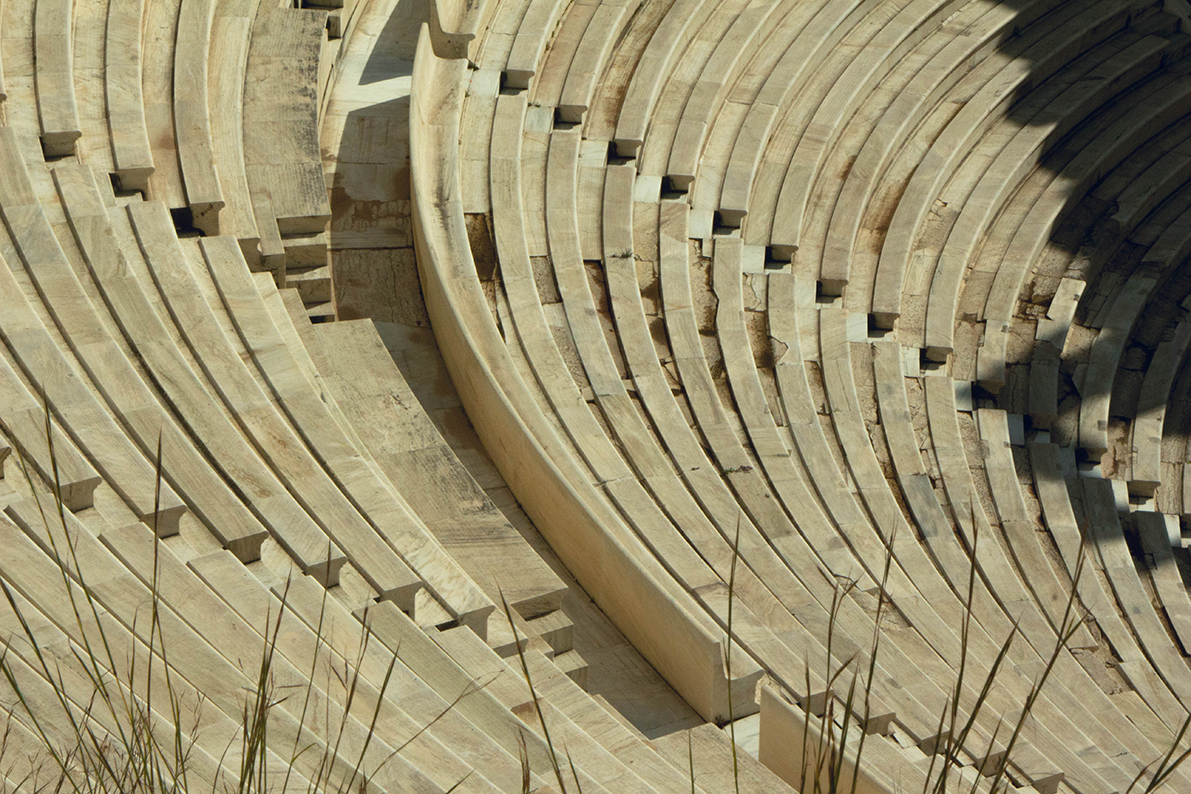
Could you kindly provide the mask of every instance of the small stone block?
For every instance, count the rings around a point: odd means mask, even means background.
[[[688,233],[691,238],[703,239],[705,240],[711,238],[714,226],[714,210],[692,210],[689,214],[688,229]]]
[[[972,396],[972,385],[970,381],[954,381],[956,408],[960,411],[970,412],[974,410],[974,404]]]
[[[1016,414],[1008,414],[1007,419],[1010,439],[1010,443],[1016,445],[1025,445],[1024,423],[1022,415]]]
[[[1130,504],[1127,483],[1123,480],[1111,479],[1112,489],[1116,508],[1119,513],[1126,514],[1130,511]]]
[[[662,176],[637,175],[634,187],[634,201],[638,202],[657,203],[660,201]]]
[[[742,271],[746,273],[765,273],[765,252],[766,250],[764,246],[747,245],[743,247],[741,258],[741,263]]]
[[[847,317],[847,338],[849,342],[864,342],[868,340],[868,319],[866,314],[862,313],[850,313]]]

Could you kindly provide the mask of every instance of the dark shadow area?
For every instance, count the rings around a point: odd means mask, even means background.
[[[1161,2],[1120,12],[1092,25],[1099,4],[1087,0],[1039,4],[1020,0],[1002,0],[1026,15],[1017,32],[999,45],[1000,54],[1029,61],[1029,70],[1004,118],[1022,127],[1050,126],[1038,166],[1061,179],[1077,178],[1070,201],[1019,291],[1006,362],[1006,383],[996,394],[976,387],[977,403],[1023,415],[1028,439],[1041,438],[1079,449],[1081,462],[1100,463],[1106,477],[1129,478],[1132,419],[1167,396],[1142,393],[1145,375],[1159,344],[1170,339],[1187,312],[1181,304],[1191,295],[1191,272],[1184,254],[1151,253],[1151,247],[1191,206],[1191,183],[1172,178],[1163,163],[1178,161],[1167,153],[1185,143],[1189,127],[1182,111],[1172,112],[1159,123],[1145,125],[1100,172],[1089,175],[1079,169],[1090,149],[1117,147],[1111,125],[1125,117],[1144,118],[1176,92],[1187,92],[1180,80],[1191,68],[1186,54],[1191,22],[1163,9]],[[1113,303],[1134,275],[1144,271],[1155,279],[1111,378],[1086,378],[1098,330],[1113,322]],[[989,278],[972,278],[973,268],[1005,253],[1011,228],[1021,222],[1021,201],[1030,201],[1031,178],[1019,181],[1018,216],[993,220],[968,267],[957,320],[980,326],[984,313],[962,317],[975,306],[983,306],[990,288]],[[1045,322],[1064,278],[1086,283],[1062,352],[1034,340],[1038,321]],[[1079,410],[1085,400],[1109,397],[1108,452],[1081,449]],[[1056,406],[1043,405],[1031,387],[1031,372],[1039,356],[1058,359]],[[1168,417],[1182,417],[1191,378],[1185,365],[1169,394]],[[1079,41],[1065,41],[1054,32],[1074,26],[1085,31]],[[1191,417],[1168,425],[1165,432],[1186,435]],[[1176,441],[1167,440],[1170,454]],[[1057,408],[1057,420],[1047,416]]]
[[[421,22],[428,22],[430,17],[429,6],[430,0],[399,0],[392,13],[385,22],[378,38],[378,45],[371,52],[359,78],[359,85],[365,85],[411,74]]]

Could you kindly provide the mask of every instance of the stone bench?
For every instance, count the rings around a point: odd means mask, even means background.
[[[1131,493],[1149,496],[1164,482],[1162,453],[1164,420],[1168,401],[1175,393],[1173,389],[1177,373],[1191,344],[1191,323],[1183,321],[1176,325],[1172,339],[1160,342],[1147,368],[1131,433],[1131,443],[1134,450],[1134,457],[1129,479],[1129,488]]]
[[[34,66],[41,139],[47,157],[71,155],[81,134],[74,82],[72,34],[73,12],[73,0],[36,0],[33,33],[35,55]]]
[[[1112,390],[1123,355],[1132,338],[1135,327],[1155,295],[1158,285],[1164,282],[1166,273],[1191,254],[1191,211],[1187,211],[1164,229],[1125,282],[1115,290],[1115,294],[1103,311],[1090,319],[1091,327],[1098,330],[1090,351],[1085,384],[1104,384],[1098,388],[1087,389],[1080,407],[1079,442],[1094,455],[1108,449],[1108,425]],[[1159,421],[1159,431],[1150,446],[1148,458],[1154,486],[1148,489],[1151,496],[1158,482],[1161,435]],[[1146,374],[1148,380],[1152,368],[1155,381],[1152,386],[1160,388],[1165,377],[1168,392],[1173,370],[1163,376],[1163,370],[1174,366],[1176,362],[1164,362],[1156,356]],[[1126,230],[1139,222],[1131,217],[1122,219]],[[1170,354],[1169,345],[1164,353]]]
[[[640,535],[681,582],[724,621],[723,605],[718,598],[710,601],[701,592],[713,593],[725,585],[693,553],[642,489],[593,421],[554,343],[539,301],[521,227],[521,209],[517,158],[524,99],[510,95],[499,100],[493,143],[493,216],[509,308],[527,358],[557,414],[600,479],[609,481],[605,487]],[[684,524],[689,534],[700,509],[673,479],[664,486],[660,478],[665,469],[647,429],[633,409],[620,379],[613,374],[598,376],[595,368],[607,369],[611,357],[600,331],[585,336],[587,326],[574,326],[578,354],[587,356],[593,384],[607,384],[596,389],[595,400],[604,408],[613,432],[630,451],[630,458],[636,467],[651,473],[649,484],[666,513],[691,516]],[[573,307],[591,301],[581,273],[571,270],[561,253],[555,256],[556,274],[565,305]],[[631,244],[622,225],[607,219],[603,227],[618,236],[605,242],[605,248],[620,250]],[[786,660],[780,664],[786,680],[795,682],[798,669],[785,650]],[[552,215],[549,227],[551,239],[567,244]],[[549,183],[552,192],[560,176],[553,155]],[[630,360],[642,360],[631,351],[641,348],[625,342]],[[742,609],[737,613],[742,627],[749,623],[748,613]],[[583,308],[571,312],[572,317],[592,317]],[[767,632],[760,625],[755,643]],[[767,657],[767,664],[778,665],[777,657]],[[558,222],[574,223],[563,215]],[[719,577],[728,571],[721,563]],[[642,338],[643,330],[632,336]]]
[[[317,391],[291,352],[291,346],[270,317],[262,297],[238,251],[227,237],[202,242],[204,259],[247,351],[253,356],[269,388],[313,452],[327,464],[349,496],[355,496],[374,521],[384,517],[380,528],[391,544],[417,570],[453,617],[480,630],[494,607],[454,559],[447,555],[406,501],[405,494],[417,493],[415,488],[406,488],[406,473],[394,470],[376,471],[363,448],[371,444],[390,455],[397,453],[372,435],[387,424],[397,425],[391,432],[396,439],[405,431],[383,411],[369,417],[373,424],[367,433],[352,433],[337,401]],[[352,357],[320,355],[321,386],[343,394],[370,393],[369,385],[383,395],[383,372],[395,381],[401,376],[390,360],[377,358],[372,347],[365,347],[342,327],[329,325],[336,340],[334,350],[353,349],[370,361],[368,365]],[[394,480],[384,483],[384,473]]]
[[[1184,651],[1191,645],[1191,603],[1176,559],[1172,540],[1178,539],[1179,528],[1175,517],[1158,513],[1135,511],[1133,518],[1145,557],[1150,577],[1168,621]]]
[[[503,790],[509,786],[520,787],[522,771],[518,759],[515,738],[503,733],[494,734],[484,730],[484,725],[450,705],[476,686],[474,681],[448,687],[443,686],[443,679],[422,674],[417,654],[407,654],[410,644],[397,649],[397,635],[380,627],[377,616],[388,626],[399,625],[404,629],[423,632],[395,609],[392,614],[379,605],[353,613],[343,602],[326,596],[320,587],[308,577],[300,577],[284,554],[264,554],[261,559],[267,567],[254,572],[275,600],[306,625],[308,631],[325,631],[328,645],[338,649],[350,649],[363,677],[379,689],[389,677],[388,691],[400,696],[401,705],[419,727],[429,726],[425,732],[452,749],[468,768],[483,770],[482,774]],[[539,781],[542,770],[535,766],[531,771],[531,782]]]
[[[576,53],[585,40],[585,34],[598,10],[603,6],[598,3],[571,3],[563,12],[535,80],[530,98],[538,106],[557,111],[565,84],[572,65],[575,61]]]
[[[530,772],[543,780],[554,779],[550,750],[540,731],[540,725],[532,711],[520,710],[524,719],[493,693],[474,687],[476,677],[470,669],[462,665],[428,635],[424,633],[398,611],[382,605],[368,614],[368,625],[376,637],[391,649],[401,647],[403,661],[416,675],[443,698],[453,703],[460,692],[473,692],[455,703],[455,711],[467,719],[479,730],[490,736],[510,754],[518,753],[518,735],[524,741]],[[580,771],[577,785],[595,790],[607,790],[590,776]],[[567,772],[566,781],[576,782],[565,759],[556,757],[558,765]]]
[[[1035,600],[1054,626],[1060,625],[1071,596],[1071,582],[1066,579],[1060,579],[1047,557],[1047,551],[1025,502],[1014,461],[1008,417],[1005,412],[997,409],[982,408],[975,411],[980,435],[984,448],[984,468],[1003,533],[1018,568],[1034,594]],[[1093,640],[1085,626],[1071,641],[1070,648],[1091,647]]]
[[[833,774],[825,768],[818,773],[819,781],[805,782],[807,773],[814,777],[815,753],[807,753],[807,748],[824,746],[828,743],[827,730],[832,732],[835,746],[842,755],[837,784],[865,794],[882,794],[934,785],[941,773],[939,763],[931,766],[929,758],[902,748],[894,741],[880,735],[866,737],[863,752],[864,760],[860,764],[856,734],[840,748],[839,743],[844,740],[840,726],[833,723],[825,731],[823,723],[813,718],[808,720],[804,712],[770,687],[762,687],[761,692],[761,718],[759,759],[780,778],[792,786],[826,785]],[[951,771],[959,785],[977,792],[992,791],[992,776],[983,776],[975,767]],[[1055,794],[1064,780],[1061,771],[1031,781],[1029,789],[1015,787],[1002,781],[1006,791],[1031,790],[1047,794]]]
[[[554,134],[551,152],[549,229],[556,277],[578,354],[582,359],[596,402],[606,411],[612,430],[631,452],[631,460],[668,514],[680,516],[687,541],[676,538],[665,546],[675,550],[676,559],[685,559],[690,552],[682,547],[688,542],[712,563],[720,578],[729,575],[732,529],[740,515],[719,474],[714,471],[676,405],[657,358],[643,342],[626,343],[624,347],[637,391],[687,481],[675,477],[632,404],[598,321],[594,301],[583,270],[572,199],[569,205],[567,186],[575,184],[578,137],[569,132]],[[774,599],[757,577],[763,575],[772,583],[791,576],[747,520],[743,522],[740,553],[744,561],[737,586],[743,601],[759,606]],[[803,633],[807,642],[817,642],[798,623],[778,620],[780,604],[763,607],[769,626],[777,634]],[[797,674],[797,658],[791,670],[787,651],[775,644],[766,656],[767,664],[780,666],[789,684],[804,689],[790,677]],[[622,328],[623,339],[639,339],[647,334],[642,323],[636,321]],[[767,630],[759,625],[753,640],[758,643]],[[697,492],[709,515],[691,498]],[[619,486],[614,494],[624,500],[625,488]],[[817,670],[812,675],[815,688],[821,685]],[[797,587],[778,589],[789,596]],[[757,555],[764,552],[770,556],[764,563]],[[747,566],[761,564],[755,575]],[[686,205],[662,205],[678,209]],[[774,653],[787,657],[784,662]]]
[[[141,520],[157,527],[159,534],[168,535],[177,533],[179,520],[188,507],[174,492],[168,482],[163,484],[160,496],[156,495],[157,483],[154,468],[80,379],[83,375],[66,359],[27,301],[12,300],[7,303],[0,319],[7,329],[24,328],[21,332],[9,332],[6,336],[13,363],[23,371],[37,390],[45,395],[55,422],[87,456],[91,458],[104,478]],[[249,527],[240,536],[233,532],[227,541],[240,553],[251,555],[259,545],[259,535],[254,542]],[[7,264],[0,261],[0,282],[16,296],[20,289]],[[66,504],[75,503],[72,495]]]
[[[635,156],[642,145],[655,107],[675,60],[680,57],[691,36],[690,27],[701,11],[702,4],[693,0],[677,0],[670,7],[643,51],[627,87],[616,124],[614,141],[618,154],[622,157]]]
[[[550,730],[552,742],[558,742],[568,749],[567,774],[573,761],[580,778],[590,778],[597,790],[648,792],[656,790],[648,782],[637,775],[601,742],[578,726],[571,718],[571,710],[547,697],[533,676],[533,672],[542,673],[549,668],[541,651],[530,647],[524,654],[535,687],[531,690],[526,682],[520,659],[504,660],[472,635],[456,630],[449,630],[429,636],[452,660],[475,679],[490,682],[484,690],[513,713],[526,713],[530,726],[540,729],[541,725],[525,708],[537,698],[544,719]],[[587,787],[587,779],[581,782]]]
[[[193,225],[207,234],[219,233],[219,214],[225,203],[217,169],[209,88],[209,72],[237,66],[236,61],[210,60],[212,52],[212,27],[217,2],[213,0],[181,0],[174,51],[173,86],[173,111],[177,150],[187,205],[191,212]]]
[[[1151,598],[1142,583],[1133,556],[1129,551],[1119,518],[1112,483],[1098,478],[1083,478],[1084,507],[1088,524],[1089,549],[1096,557],[1115,596],[1121,612],[1132,627],[1144,652],[1175,696],[1185,703],[1185,693],[1191,684],[1191,674],[1164,627]]]
[[[108,6],[104,67],[105,91],[112,151],[111,156],[115,176],[123,190],[146,190],[154,168],[153,152],[149,139],[142,79],[144,56],[142,46],[142,27],[146,12],[144,0],[111,0]]]
[[[331,214],[324,177],[318,134],[318,78],[322,42],[326,35],[326,11],[274,8],[262,3],[253,23],[245,71],[243,101],[244,165],[252,200],[267,199],[272,218],[256,209],[257,228],[274,221],[281,236],[323,232]]]
[[[726,238],[716,241],[712,270],[713,288],[717,301],[716,331],[736,408],[756,456],[765,472],[774,491],[801,532],[835,575],[857,580],[861,589],[869,589],[875,582],[875,569],[867,570],[852,557],[847,541],[832,524],[831,519],[817,501],[814,483],[806,481],[792,459],[794,451],[787,447],[779,432],[768,404],[755,362],[755,355],[750,345],[743,301],[741,259],[743,245],[739,239]],[[679,352],[675,354],[684,357],[696,351]]]
[[[185,703],[205,699],[212,707],[202,710],[197,721],[182,728],[193,735],[196,748],[239,768],[240,749],[234,742],[239,714],[235,696],[235,684],[250,685],[248,678],[170,610],[162,610],[156,643],[169,641],[182,651],[171,655],[175,672],[170,678],[173,693]],[[32,619],[51,622],[79,649],[98,639],[96,621],[91,622],[85,635],[75,618],[70,596],[78,603],[87,600],[76,580],[64,579],[57,562],[43,550],[48,542],[43,533],[55,527],[44,527],[34,506],[33,518],[18,526],[13,519],[20,521],[28,513],[14,512],[10,505],[7,516],[0,520],[0,534],[10,559],[19,564],[5,570],[9,586],[23,598],[22,612],[29,613]],[[147,594],[129,574],[110,571],[87,581],[96,603],[96,617],[110,645],[128,650],[113,658],[117,680],[128,681],[130,664],[147,670],[149,657],[147,621],[138,622],[136,632],[130,628],[137,608],[147,603]],[[286,712],[269,723],[286,757],[298,732],[296,720]],[[284,774],[286,765],[271,747],[265,762],[270,774]],[[153,669],[152,685],[169,692],[160,658]],[[297,770],[300,777],[314,773],[313,764],[308,761]],[[59,655],[59,667],[70,669],[69,652]],[[72,671],[77,677],[86,675],[75,663]],[[87,682],[94,693],[94,681]],[[304,738],[314,740],[308,732]],[[344,771],[340,761],[338,772]]]
[[[266,268],[269,263],[262,263],[261,234],[258,230],[252,197],[245,168],[244,139],[244,105],[245,79],[255,3],[250,0],[241,0],[235,3],[221,2],[216,5],[210,33],[210,61],[216,68],[208,74],[208,107],[218,111],[210,114],[210,133],[214,150],[214,167],[224,202],[218,216],[218,234],[236,237],[250,265]]]
[[[435,53],[441,58],[474,58],[480,41],[497,6],[497,2],[482,2],[474,5],[463,0],[433,0],[430,6],[429,30]]]
[[[16,445],[20,458],[17,468],[28,466],[32,475],[37,476],[60,496],[63,506],[73,512],[91,507],[94,503],[94,492],[102,479],[82,453],[51,417],[47,416],[47,406],[26,388],[6,358],[0,356],[0,399],[5,407],[0,422],[9,443]],[[5,451],[0,452],[0,469],[13,450],[4,443]]]
[[[770,2],[753,7],[746,7],[733,20],[705,63],[681,112],[667,163],[665,174],[671,186],[678,190],[689,190],[694,181],[711,127],[717,122],[728,90],[758,48],[770,44],[765,38],[776,28],[774,23],[788,8],[784,3]]]
[[[315,458],[292,427],[280,416],[218,325],[211,308],[195,282],[163,205],[141,202],[130,205],[128,211],[142,256],[164,299],[176,327],[212,389],[239,420],[239,431],[254,445],[279,480],[313,519],[351,557],[357,570],[377,589],[381,598],[395,598],[404,609],[414,610],[416,592],[422,587],[422,580],[366,519],[357,508]],[[222,428],[222,434],[231,450],[242,442],[232,442],[231,428]],[[203,388],[196,379],[190,382],[191,399],[197,401],[198,389]]]
[[[559,19],[566,9],[566,4],[557,0],[531,0],[520,22],[508,56],[504,72],[506,85],[511,88],[528,89],[535,76],[539,73],[545,52]]]
[[[439,726],[420,723],[405,707],[415,708],[416,694],[410,689],[384,685],[384,679],[373,680],[371,667],[360,664],[355,697],[371,713],[378,713],[377,725],[389,745],[402,748],[399,754],[444,790],[462,779],[472,770],[440,734]],[[265,584],[249,570],[223,551],[194,558],[185,563],[190,573],[250,625],[258,625],[265,615],[276,615],[282,608],[282,601],[271,594]],[[336,669],[357,662],[350,655],[356,647],[328,641],[332,635],[339,641],[342,632],[329,630],[321,637],[295,614],[287,592],[285,606],[289,610],[285,622],[287,631],[278,635],[276,653],[304,668],[317,670],[319,676],[333,676]],[[331,604],[343,608],[335,599],[326,599],[327,608],[322,610],[324,621],[356,622],[350,615],[337,616]],[[455,746],[462,752],[480,741],[459,742]],[[118,541],[104,534],[103,541],[114,547]],[[472,776],[487,783],[488,777],[476,771]],[[487,758],[488,764],[499,763],[493,758]],[[514,760],[507,757],[503,761],[508,764]]]
[[[792,571],[767,541],[760,527],[745,519],[727,486],[730,477],[737,477],[735,488],[741,488],[748,471],[723,472],[723,455],[744,453],[719,446],[710,462],[676,407],[648,330],[635,275],[626,266],[631,261],[624,252],[632,250],[631,203],[625,194],[632,188],[632,168],[609,168],[605,196],[605,250],[619,253],[606,259],[608,296],[617,321],[618,335],[627,365],[646,410],[654,417],[686,482],[668,476],[669,466],[643,453],[651,442],[619,381],[609,371],[602,380],[613,390],[621,389],[622,409],[597,386],[597,398],[619,435],[634,452],[634,463],[668,514],[682,517],[680,524],[687,541],[704,559],[713,560],[721,578],[728,574],[733,553],[743,562],[737,587],[741,604],[749,604],[766,619],[758,622],[762,629],[746,643],[785,686],[818,703],[822,684],[813,677],[811,693],[797,679],[800,663],[789,658],[789,649],[807,642],[819,645],[813,634],[791,646],[786,637],[804,636],[831,597],[821,590],[815,596],[795,576],[807,573]],[[663,285],[667,284],[667,261],[680,273],[686,266],[685,234],[680,245],[670,234],[681,234],[683,218],[673,216],[686,205],[666,202],[661,208],[665,233],[660,251]],[[766,523],[782,550],[788,550],[786,518],[775,508],[766,513]],[[873,719],[887,718],[895,706],[880,696]],[[787,559],[811,560],[815,552],[800,544]],[[916,703],[899,710],[902,719],[923,728],[911,714]],[[670,301],[684,302],[669,285],[662,288]],[[680,559],[684,548],[671,545],[667,558]],[[756,474],[748,484],[757,495],[763,481]],[[680,358],[684,353],[672,334],[673,354]],[[840,644],[859,650],[863,646],[839,637]],[[770,630],[781,642],[760,642]],[[739,546],[734,553],[734,527],[740,526]],[[807,580],[812,590],[820,583],[812,574]],[[598,355],[610,363],[610,350]],[[586,314],[581,308],[570,315],[577,317]],[[854,564],[847,568],[861,575]]]
[[[739,226],[750,211],[754,198],[759,169],[768,152],[772,134],[799,92],[806,86],[810,72],[843,38],[875,4],[851,0],[845,3],[833,2],[808,3],[796,20],[804,24],[791,28],[793,37],[777,63],[770,69],[747,114],[728,161],[719,203],[720,221],[729,226]],[[794,252],[774,249],[775,258],[789,260]],[[759,224],[767,236],[772,218],[766,218],[766,223]]]
[[[80,525],[61,527],[42,525],[38,508],[28,501],[9,506],[6,513],[51,557],[55,545],[72,542],[80,571],[80,582],[95,590],[98,601],[111,609],[139,637],[145,631],[129,621],[128,607],[156,598],[159,606],[157,614],[164,637],[172,629],[175,637],[191,637],[183,647],[200,658],[220,658],[223,665],[237,665],[259,653],[270,630],[268,612],[255,615],[255,624],[235,613],[168,549],[162,547],[147,529],[139,525],[93,535]],[[326,679],[310,681],[308,658],[291,659],[275,647],[269,668],[279,687],[300,690],[308,684],[326,712],[323,727],[309,721],[305,730],[317,737],[319,743],[332,748],[340,741],[346,758],[333,758],[333,764],[341,769],[364,744],[369,724],[344,711],[348,691],[330,670]],[[384,768],[384,776],[395,784],[416,785],[420,775],[399,755]],[[383,758],[396,755],[388,741],[389,731],[383,726],[371,736]],[[284,710],[300,719],[303,705],[294,704]],[[281,756],[287,745],[278,741],[272,749]],[[236,720],[240,715],[232,711],[228,716]],[[195,634],[185,631],[180,620]],[[117,585],[123,593],[114,596]],[[316,767],[309,762],[297,766]]]
[[[174,115],[174,87],[175,49],[178,39],[178,26],[182,0],[165,0],[161,2],[145,2],[143,14],[140,68],[146,130],[152,153],[151,161],[154,168],[148,186],[153,199],[164,202],[173,210],[187,206],[179,155]],[[130,64],[127,68],[129,77],[134,66]]]
[[[1118,666],[1138,694],[1168,727],[1184,718],[1177,715],[1183,710],[1177,699],[1164,684],[1139,647],[1136,639],[1115,608],[1111,594],[1088,560],[1077,582],[1080,600],[1095,618],[1097,626],[1112,643],[1120,662]],[[1035,485],[1045,523],[1053,538],[1069,574],[1074,579],[1077,571],[1081,569],[1080,556],[1084,549],[1081,542],[1081,525],[1077,522],[1066,484],[1060,449],[1052,444],[1036,443],[1028,445]]]
[[[912,426],[901,367],[900,347],[893,341],[874,343],[874,368],[882,426],[903,496],[923,537],[957,594],[963,593],[973,560],[958,542],[925,469]],[[1034,648],[1019,651],[1026,658],[1039,662],[1047,657],[1057,640],[1052,629],[1042,621],[1031,599],[1005,561],[999,544],[977,557],[982,575],[975,580],[974,603],[993,603],[994,593],[1003,613],[986,613],[982,623],[992,637],[1007,636],[1016,624]],[[1124,769],[1080,768],[1070,762],[1072,727],[1076,724],[1071,709],[1079,707],[1080,701],[1058,685],[1036,702],[1035,716],[1052,736],[1037,741],[1038,759],[1017,758],[1028,769],[1043,758],[1059,765],[1070,777],[1091,781],[1094,786],[1117,785],[1128,776]],[[1002,681],[1008,692],[1021,687],[1024,680],[1008,677]],[[1085,747],[1089,750],[1098,746],[1089,739]]]
[[[601,3],[592,17],[570,63],[558,101],[557,110],[558,116],[563,122],[581,123],[594,99],[598,81],[603,79],[613,49],[636,9],[637,3],[620,1]]]
[[[18,636],[24,631],[21,620],[35,632],[42,650],[40,660],[27,643],[15,642],[8,645],[7,663],[27,703],[37,712],[38,720],[35,726],[27,726],[19,719],[11,720],[7,745],[14,754],[14,761],[6,772],[15,779],[11,792],[28,791],[29,781],[46,772],[38,760],[45,754],[45,740],[64,744],[79,742],[76,730],[84,725],[101,741],[119,742],[121,726],[106,709],[85,708],[94,691],[94,682],[73,654],[86,652],[84,646],[76,644],[33,603],[14,591],[14,598],[20,617],[6,601],[0,611],[0,623],[8,636]],[[217,760],[223,753],[197,732],[190,734],[190,726],[184,726],[183,736],[191,751],[187,771],[193,783],[206,786],[239,785],[239,776],[229,765],[222,768]],[[172,724],[164,719],[155,722],[157,741],[173,741]],[[271,751],[267,752],[269,774],[285,772],[285,765]],[[114,697],[129,697],[134,693],[126,687],[113,682],[111,690]],[[211,729],[212,736],[229,740],[233,733]],[[5,696],[16,698],[16,693],[5,682]],[[166,686],[165,678],[159,674],[154,682]],[[46,663],[53,666],[52,673],[47,670]]]

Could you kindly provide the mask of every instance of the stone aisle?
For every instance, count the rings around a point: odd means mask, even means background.
[[[372,319],[424,327],[428,322],[420,301],[409,218],[408,107],[412,64],[423,0],[364,0],[341,60],[324,117],[321,134],[324,165],[331,193],[332,219],[328,232],[338,319]]]
[[[393,357],[430,418],[489,497],[571,589],[562,608],[575,625],[574,648],[588,665],[588,691],[602,697],[629,723],[651,739],[702,724],[702,720],[623,637],[562,566],[521,509],[483,449],[455,393],[429,326],[417,275],[409,213],[408,105],[413,57],[425,0],[361,0],[364,5],[347,44],[325,113],[321,135],[325,171],[331,191],[332,220],[328,234],[339,319],[373,318]]]

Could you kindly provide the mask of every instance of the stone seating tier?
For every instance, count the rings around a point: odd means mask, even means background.
[[[217,0],[183,0],[180,5],[174,56],[173,108],[178,155],[187,202],[194,226],[209,234],[219,231],[219,213],[226,204],[216,166],[215,144],[213,140],[209,82],[213,23]]]
[[[36,0],[33,35],[34,45],[34,74],[38,100],[37,107],[41,130],[41,140],[47,156],[61,156],[73,153],[75,143],[81,135],[73,72],[72,22],[73,0]]]
[[[153,153],[149,138],[142,80],[143,57],[142,22],[145,17],[145,0],[112,0],[108,5],[104,67],[105,93],[111,140],[113,169],[120,186],[123,190],[145,190],[154,171]]]

